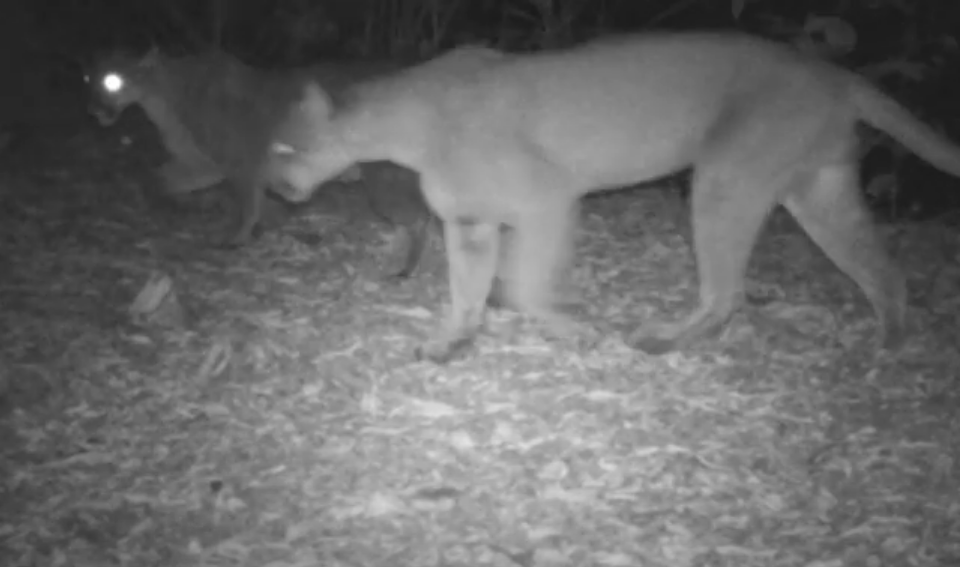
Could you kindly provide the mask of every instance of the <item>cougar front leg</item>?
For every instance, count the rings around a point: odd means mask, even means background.
[[[395,281],[409,279],[422,264],[427,251],[433,238],[442,238],[441,234],[442,224],[438,217],[425,211],[424,218],[417,222],[415,226],[402,226],[395,229],[401,234],[406,242],[406,252],[401,267],[387,273],[386,278]],[[507,251],[511,245],[511,231],[503,226],[500,233],[499,256],[498,265],[486,303],[488,307],[499,309],[513,307],[507,299],[502,280]]]
[[[571,262],[579,211],[579,200],[559,191],[546,194],[536,210],[522,215],[513,229],[509,231],[509,246],[504,247],[503,264],[498,283],[498,302],[528,315],[542,323],[548,336],[565,341],[574,341],[579,347],[588,348],[593,346],[599,338],[595,330],[573,318],[561,305],[558,284]]]
[[[435,337],[418,348],[415,354],[418,360],[429,360],[439,364],[444,364],[459,356],[472,345],[483,323],[485,302],[489,294],[497,266],[499,243],[499,224],[482,222],[472,219],[453,219],[444,221],[444,234],[448,265],[450,296],[449,310],[444,328]]]
[[[775,187],[756,188],[757,184],[775,182],[768,176],[753,176],[705,167],[694,174],[691,197],[693,238],[700,284],[700,304],[691,315],[676,324],[654,324],[639,328],[626,340],[632,347],[652,355],[659,355],[685,347],[697,340],[719,332],[742,300],[745,270],[759,232],[767,216],[776,203],[777,195],[782,193]]]

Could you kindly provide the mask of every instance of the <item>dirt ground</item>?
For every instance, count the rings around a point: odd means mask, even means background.
[[[358,183],[332,187],[288,222],[240,251],[210,246],[223,221],[215,192],[167,211],[148,200],[149,168],[158,158],[156,139],[142,118],[128,116],[112,130],[100,130],[82,114],[83,102],[66,95],[40,106],[46,120],[0,157],[0,565],[92,565],[385,566],[758,566],[856,567],[960,565],[960,230],[945,221],[888,227],[889,242],[910,279],[912,336],[903,349],[878,355],[872,345],[877,322],[859,291],[786,218],[773,223],[762,239],[750,272],[751,301],[720,338],[685,353],[650,358],[625,347],[618,333],[652,318],[676,319],[693,307],[697,288],[685,217],[670,186],[617,193],[587,201],[573,279],[592,322],[609,336],[592,352],[575,352],[543,339],[534,324],[508,312],[491,312],[488,332],[468,359],[443,367],[413,361],[413,349],[438,325],[447,293],[443,257],[435,248],[422,271],[406,283],[386,283],[379,275],[392,260],[388,228],[370,214]]]

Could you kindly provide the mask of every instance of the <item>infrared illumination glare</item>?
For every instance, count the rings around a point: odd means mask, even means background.
[[[121,77],[115,74],[110,74],[105,76],[102,82],[104,87],[108,92],[115,93],[119,91],[123,86],[123,81]]]

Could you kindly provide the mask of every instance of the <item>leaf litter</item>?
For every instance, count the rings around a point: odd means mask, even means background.
[[[717,341],[655,359],[629,350],[616,333],[657,317],[678,318],[694,305],[697,289],[685,208],[669,184],[588,199],[571,284],[584,301],[584,315],[607,336],[592,352],[577,352],[542,339],[535,325],[512,313],[494,312],[474,354],[443,368],[412,360],[413,348],[437,326],[447,292],[441,253],[406,284],[382,281],[378,271],[390,260],[388,231],[364,209],[360,181],[331,187],[300,216],[241,251],[216,250],[207,245],[216,217],[190,212],[163,221],[136,197],[137,176],[108,175],[90,158],[55,163],[42,179],[17,170],[1,172],[5,216],[0,226],[4,277],[0,287],[0,465],[3,481],[0,513],[0,562],[5,565],[390,566],[470,565],[731,566],[950,565],[960,563],[960,433],[957,336],[957,231],[933,224],[891,227],[890,236],[914,290],[913,335],[902,351],[877,357],[870,346],[876,323],[859,293],[785,217],[774,220],[755,254],[749,276],[750,302]]]

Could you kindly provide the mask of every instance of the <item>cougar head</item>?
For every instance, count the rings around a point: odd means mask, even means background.
[[[88,67],[84,77],[90,91],[90,98],[87,105],[88,111],[103,126],[112,125],[129,105],[140,103],[148,95],[146,83],[151,72],[158,65],[159,54],[155,47],[144,56],[138,57],[128,52],[118,51],[98,56]]]
[[[320,184],[339,176],[353,164],[338,135],[338,127],[333,118],[334,110],[331,98],[318,84],[311,82],[306,85],[302,98],[292,106],[286,118],[277,127],[270,143],[268,161],[272,177],[277,181],[277,193],[291,202],[301,202],[308,199]]]

